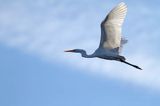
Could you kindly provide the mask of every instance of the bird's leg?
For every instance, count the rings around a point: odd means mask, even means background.
[[[135,65],[132,64],[124,60],[120,59],[120,62],[122,62],[129,65],[141,70],[142,70],[139,66]]]
[[[127,59],[123,56],[118,55],[118,56],[120,60],[121,62],[121,60],[125,61]]]

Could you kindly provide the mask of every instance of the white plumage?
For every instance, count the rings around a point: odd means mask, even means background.
[[[141,68],[135,65],[131,64],[127,62],[124,56],[120,56],[119,53],[122,47],[122,45],[126,43],[128,41],[123,38],[122,37],[122,25],[124,21],[127,11],[127,7],[125,3],[121,2],[123,3],[118,4],[115,8],[113,8],[102,22],[101,25],[101,37],[100,44],[98,48],[93,54],[89,55],[87,55],[85,50],[79,49],[68,50],[65,52],[70,52],[81,53],[82,57],[89,58],[97,57],[100,58],[110,60],[114,60],[122,62],[132,66],[138,69],[142,69]]]
[[[119,50],[123,41],[122,41],[123,39],[121,38],[122,26],[123,23],[127,12],[127,6],[123,2],[119,4],[114,8],[112,9],[110,13],[109,13],[101,24],[101,39],[99,48],[101,48],[109,50],[116,52],[119,52]],[[113,49],[115,50],[112,50]]]

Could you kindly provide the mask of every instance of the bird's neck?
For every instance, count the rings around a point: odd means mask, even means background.
[[[81,56],[85,58],[93,58],[95,56],[93,54],[89,55],[85,52],[87,51],[83,51],[82,53],[81,51]]]

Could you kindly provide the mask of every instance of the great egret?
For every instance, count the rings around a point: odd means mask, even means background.
[[[134,67],[138,69],[142,70],[141,68],[137,66],[127,62],[124,56],[119,55],[122,47],[128,41],[121,37],[121,32],[122,28],[121,28],[127,12],[127,7],[125,3],[121,2],[114,8],[113,8],[102,22],[101,25],[101,38],[99,48],[92,54],[91,55],[87,55],[85,50],[79,49],[67,50],[64,52],[68,52],[81,53],[82,57],[88,58],[92,58],[96,57],[108,60],[114,60],[122,62]]]

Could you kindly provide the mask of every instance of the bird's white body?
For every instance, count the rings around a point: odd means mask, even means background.
[[[107,50],[106,48],[106,50],[102,48],[99,48],[92,54],[96,57],[102,58],[110,60],[115,60],[115,57],[118,57],[120,55],[116,52],[112,52],[111,50]]]
[[[86,51],[85,51],[81,49],[77,49],[66,51],[69,52],[81,53],[82,57],[89,58],[97,57],[100,58],[110,60],[115,60],[120,61],[127,64],[139,69],[142,69],[137,66],[129,63],[125,61],[125,57],[119,55],[120,52],[123,45],[123,44],[127,43],[127,39],[126,41],[123,37],[122,39],[122,25],[124,21],[127,11],[127,7],[125,3],[121,2],[123,3],[118,4],[115,8],[113,8],[102,22],[101,25],[101,37],[100,44],[98,48],[93,54],[89,55],[86,54]]]

